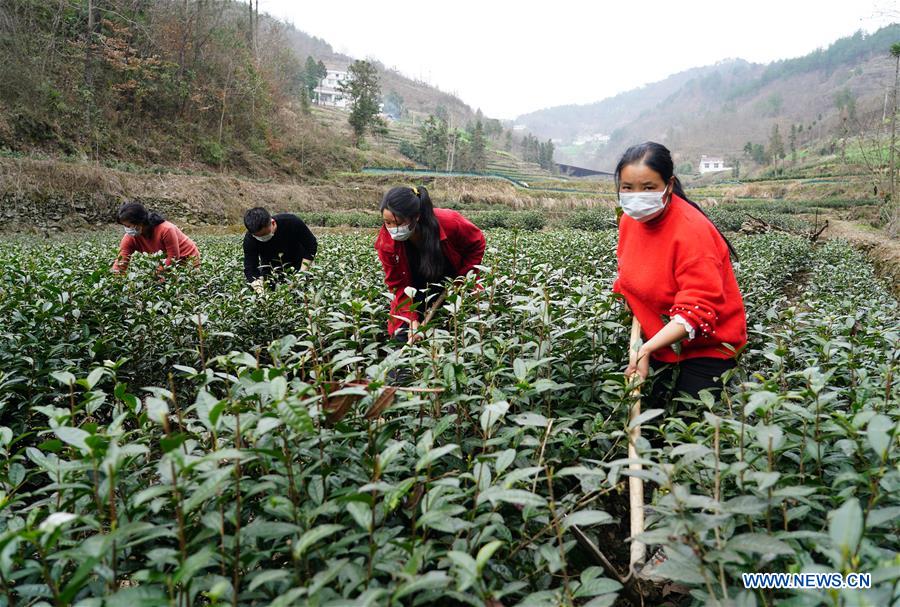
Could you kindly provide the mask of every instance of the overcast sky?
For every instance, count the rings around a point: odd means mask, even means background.
[[[803,55],[860,29],[871,31],[900,18],[896,3],[882,0],[824,0],[616,1],[562,0],[541,2],[501,0],[386,1],[342,0],[330,1],[260,0],[260,10],[293,23],[299,29],[329,42],[336,51],[358,58],[375,58],[405,74],[455,94],[490,117],[511,118],[541,108],[571,103],[589,103],[659,80],[676,72],[733,57],[761,63]]]

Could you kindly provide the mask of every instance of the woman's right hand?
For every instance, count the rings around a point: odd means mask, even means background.
[[[419,332],[420,322],[417,320],[411,320],[409,325],[408,332],[409,337],[407,343],[411,345],[423,338],[423,335]]]

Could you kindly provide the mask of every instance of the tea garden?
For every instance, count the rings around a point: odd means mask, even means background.
[[[461,284],[450,293],[425,341],[405,348],[388,340],[384,330],[389,301],[369,230],[323,234],[314,268],[259,296],[243,282],[239,241],[235,236],[200,236],[201,268],[156,275],[153,258],[136,259],[125,278],[109,273],[117,235],[47,240],[10,237],[0,242],[0,423],[0,605],[331,605],[624,605],[665,600],[662,585],[621,583],[577,542],[572,528],[582,529],[624,572],[628,552],[627,451],[629,388],[624,379],[629,319],[611,288],[615,272],[615,230],[490,230],[480,290]],[[644,542],[665,548],[668,559],[658,572],[690,593],[683,605],[888,605],[900,603],[900,377],[900,305],[863,257],[842,241],[816,243],[788,233],[734,237],[740,256],[735,268],[746,302],[751,340],[723,397],[680,404],[680,411],[644,410],[640,447],[649,502]],[[871,572],[869,590],[747,590],[742,572]],[[409,387],[391,386],[388,373],[398,367],[412,371]]]

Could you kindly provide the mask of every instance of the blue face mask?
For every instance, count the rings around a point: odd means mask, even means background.
[[[393,239],[399,241],[408,240],[412,233],[416,231],[416,222],[412,220],[405,225],[395,227],[386,229]]]
[[[125,227],[124,230],[125,234],[129,236],[135,237],[140,235],[140,230],[139,228],[135,228]]]
[[[412,228],[408,225],[404,225],[394,228],[387,228],[389,233],[394,241],[404,241],[408,240],[412,233],[414,228]]]

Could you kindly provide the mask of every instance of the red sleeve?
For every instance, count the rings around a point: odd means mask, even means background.
[[[715,336],[718,313],[724,303],[724,293],[723,270],[721,261],[711,256],[703,256],[683,263],[675,269],[675,279],[678,290],[673,304],[668,313],[669,317],[679,314],[694,326],[703,337]]]
[[[126,271],[131,255],[137,250],[135,238],[126,234],[122,239],[117,257],[112,267],[112,271],[117,273]]]
[[[164,265],[170,265],[182,257],[180,252],[179,239],[177,231],[173,229],[168,229],[161,233],[160,238],[160,242],[162,249],[166,254]]]
[[[412,301],[405,293],[406,287],[410,286],[408,275],[404,275],[401,265],[396,259],[391,259],[391,255],[379,248],[377,252],[385,273],[385,283],[395,295],[391,304],[388,329],[391,336],[404,323],[396,317],[401,317],[410,321],[418,319],[416,313],[411,309]]]
[[[458,219],[457,231],[454,237],[454,245],[460,253],[461,259],[458,274],[463,276],[482,263],[485,250],[486,242],[483,232],[465,217],[459,214]]]

